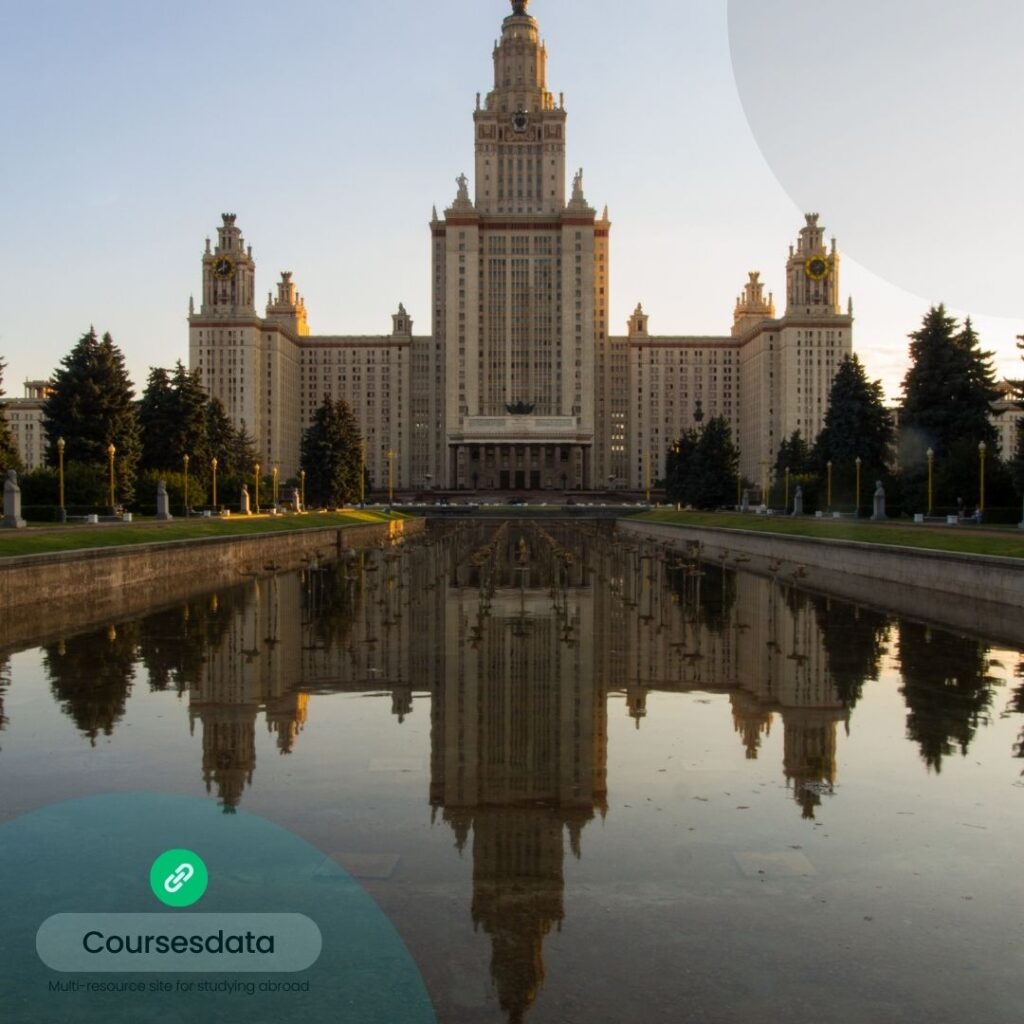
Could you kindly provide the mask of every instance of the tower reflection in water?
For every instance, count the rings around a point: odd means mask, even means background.
[[[450,826],[459,851],[471,850],[473,871],[472,921],[491,938],[491,977],[508,1020],[521,1020],[544,982],[543,941],[564,920],[564,857],[581,857],[586,823],[607,813],[607,711],[620,701],[641,729],[652,692],[727,694],[738,739],[748,759],[757,758],[766,734],[782,727],[782,771],[799,813],[812,819],[836,782],[836,745],[867,680],[875,679],[892,635],[903,673],[908,737],[918,744],[929,770],[940,770],[944,756],[967,749],[992,700],[987,647],[970,638],[932,634],[923,627],[801,591],[795,586],[696,561],[660,546],[620,542],[598,527],[458,525],[397,546],[350,554],[343,561],[261,579],[147,618],[64,640],[44,650],[55,699],[89,739],[114,733],[143,664],[151,687],[187,693],[191,726],[201,734],[203,780],[229,814],[255,779],[259,717],[283,756],[297,748],[315,694],[386,692],[398,724],[414,711],[414,694],[430,699],[430,800],[434,817]],[[925,645],[941,645],[941,659],[925,657]]]

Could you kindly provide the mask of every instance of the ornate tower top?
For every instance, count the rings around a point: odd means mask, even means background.
[[[527,9],[529,5],[529,0],[511,0],[513,11],[513,16],[527,16]]]

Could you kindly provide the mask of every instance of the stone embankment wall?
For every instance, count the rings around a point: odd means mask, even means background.
[[[726,566],[775,577],[800,587],[893,612],[911,618],[1016,646],[1024,646],[1024,560],[843,541],[795,537],[749,531],[700,528],[624,520],[617,528],[622,538],[654,540],[691,553]]]
[[[79,631],[163,607],[217,587],[240,582],[246,577],[302,567],[313,559],[332,560],[344,551],[364,549],[399,542],[424,530],[424,520],[398,520],[384,523],[127,546],[0,559],[0,650],[64,634],[70,629]]]

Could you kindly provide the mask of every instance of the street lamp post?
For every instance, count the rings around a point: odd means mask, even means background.
[[[766,508],[768,504],[768,466],[767,459],[762,458],[761,463],[761,502]]]
[[[113,443],[108,444],[107,452],[109,461],[109,493],[111,514],[113,514],[115,506],[115,478],[114,461],[116,449]]]
[[[784,510],[788,515],[789,507],[790,475],[790,470],[788,466],[785,470],[784,501]]]
[[[928,498],[927,505],[928,511],[927,513],[929,517],[932,515],[933,507],[934,481],[934,450],[930,447],[927,451],[928,469]]]
[[[260,510],[259,505],[260,472],[260,464],[257,462],[254,467],[254,491],[255,511],[258,515]]]
[[[215,512],[218,508],[217,499],[217,475],[218,461],[216,457],[212,457],[211,462],[212,498],[212,505]]]
[[[65,442],[62,436],[56,441],[59,463],[59,493],[60,511],[61,523],[66,522],[65,490],[64,467]]]
[[[982,441],[978,445],[980,468],[979,504],[978,509],[980,514],[983,514],[985,509],[985,464],[987,449],[986,442]]]
[[[305,511],[306,507],[306,492],[305,488],[306,472],[303,468],[299,473],[300,481],[300,494],[302,510]]]
[[[650,451],[645,449],[645,488],[646,504],[650,506],[651,490],[650,459]]]
[[[183,455],[184,479],[184,514],[186,518],[189,516],[189,497],[188,493],[190,456],[187,453]]]
[[[829,511],[831,511],[832,501],[833,466],[832,460],[827,461],[827,507]]]
[[[862,459],[858,456],[855,460],[856,470],[856,517],[859,518],[860,512],[861,478]]]
[[[388,466],[388,501],[389,509],[393,502],[393,463],[396,453],[393,448],[388,448],[386,455]]]
[[[278,490],[279,472],[279,467],[276,463],[272,469],[272,491],[273,505],[276,510],[277,507],[279,494]]]

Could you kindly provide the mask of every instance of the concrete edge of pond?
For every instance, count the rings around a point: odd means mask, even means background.
[[[769,575],[796,586],[939,625],[1024,647],[1024,560],[995,556],[966,554],[844,540],[823,539],[720,528],[624,521],[616,527],[623,536],[664,542],[676,549],[700,556],[729,568]]]
[[[244,578],[300,567],[314,558],[335,558],[341,551],[366,549],[417,535],[426,528],[423,519],[404,519],[378,523],[339,525],[268,534],[252,534],[160,542],[13,557],[0,561],[0,650],[45,634],[53,635],[74,624],[76,631],[117,618],[129,617],[156,605],[172,603],[220,586],[241,582]]]

